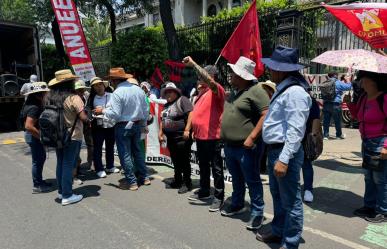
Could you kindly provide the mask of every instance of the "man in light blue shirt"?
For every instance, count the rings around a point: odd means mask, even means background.
[[[257,234],[257,239],[266,243],[280,243],[283,248],[291,249],[298,248],[303,228],[303,205],[301,196],[300,177],[300,172],[304,159],[304,152],[301,143],[303,139],[311,105],[311,98],[307,92],[308,84],[299,72],[304,67],[298,64],[298,50],[281,46],[275,49],[271,58],[265,58],[261,61],[266,65],[270,72],[271,76],[271,80],[277,84],[277,90],[271,100],[268,112],[263,125],[263,132],[262,136],[264,141],[268,147],[268,169],[270,185],[270,190],[273,198],[274,210],[274,217],[272,223],[272,232],[269,234]]]
[[[323,122],[324,140],[327,140],[329,137],[329,130],[331,119],[333,118],[335,124],[336,132],[336,139],[345,139],[345,135],[342,133],[342,129],[341,125],[342,121],[342,96],[345,91],[351,90],[352,86],[350,83],[344,83],[338,79],[338,73],[332,72],[327,75],[331,79],[336,79],[335,83],[336,93],[335,99],[332,101],[328,101],[324,100],[323,111]]]
[[[103,113],[105,119],[116,121],[115,129],[115,133],[117,148],[121,165],[123,167],[127,181],[120,183],[120,188],[133,191],[137,190],[139,185],[150,185],[150,181],[145,163],[145,158],[140,146],[141,135],[141,131],[145,128],[147,119],[149,114],[145,94],[141,88],[135,83],[137,82],[130,74],[126,74],[123,68],[112,68],[108,77],[115,89],[107,106],[106,109],[97,108],[94,112],[97,114]],[[133,171],[135,164],[139,174],[137,179]]]

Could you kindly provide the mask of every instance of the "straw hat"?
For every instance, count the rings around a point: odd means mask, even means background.
[[[48,88],[47,84],[44,82],[33,82],[35,83],[31,83],[26,93],[24,94],[25,96],[28,95],[40,92],[46,92],[51,91]]]
[[[109,71],[109,75],[108,75],[104,78],[111,79],[128,79],[133,77],[133,75],[129,74],[126,73],[123,68],[119,67],[117,68],[111,68]]]
[[[255,62],[243,56],[241,56],[235,64],[228,63],[227,65],[230,66],[233,72],[240,77],[245,80],[251,81],[252,80],[257,80],[257,79],[254,75],[256,64]]]
[[[134,78],[130,78],[126,80],[128,81],[128,82],[134,85],[140,86],[139,85],[138,81]]]
[[[109,85],[108,81],[103,81],[101,78],[97,77],[93,77],[90,81],[90,85],[92,88],[92,86],[97,84],[99,83],[103,83],[103,84],[105,87],[106,89]]]
[[[79,80],[75,82],[74,87],[75,90],[84,89],[88,90],[89,89],[91,88],[87,86],[86,86],[85,82],[83,80]]]
[[[48,85],[48,86],[52,86],[61,83],[66,82],[72,80],[78,79],[79,77],[75,75],[72,74],[71,70],[67,69],[63,70],[60,70],[55,72],[55,78],[51,80],[50,81]]]
[[[267,82],[260,82],[260,84],[263,84],[261,85],[266,86],[273,90],[274,93],[276,90],[276,84],[273,82],[269,80],[265,81]]]

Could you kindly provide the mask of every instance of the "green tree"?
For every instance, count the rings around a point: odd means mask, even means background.
[[[111,42],[111,36],[110,25],[108,20],[104,20],[100,21],[98,19],[91,17],[89,17],[82,20],[83,27],[87,42],[88,42],[88,46],[92,48],[98,46],[99,43],[106,40],[110,40]]]

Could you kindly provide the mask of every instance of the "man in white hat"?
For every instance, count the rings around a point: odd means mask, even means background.
[[[233,191],[232,196],[232,203],[224,208],[220,213],[224,216],[230,216],[245,212],[245,185],[247,184],[251,201],[251,211],[250,218],[245,227],[250,230],[255,230],[261,227],[263,219],[264,200],[263,199],[263,188],[260,176],[260,165],[258,164],[262,149],[263,143],[261,138],[262,124],[268,108],[269,103],[269,99],[268,95],[261,85],[254,83],[257,79],[254,75],[256,64],[251,60],[243,56],[239,58],[236,64],[228,64],[232,70],[231,84],[233,88],[232,92],[225,103],[221,126],[221,137],[225,144],[224,152],[227,166],[232,176]]]
[[[146,96],[142,89],[137,84],[132,75],[126,74],[123,68],[111,68],[108,76],[115,90],[111,96],[110,101],[106,109],[98,108],[94,110],[95,114],[104,114],[104,118],[116,121],[115,129],[116,143],[120,161],[125,173],[126,181],[120,182],[120,188],[126,190],[137,191],[139,185],[149,185],[151,184],[145,162],[145,158],[140,146],[141,136],[141,132],[146,126],[146,122],[149,114],[146,100]],[[137,179],[133,171],[135,165],[139,175]]]

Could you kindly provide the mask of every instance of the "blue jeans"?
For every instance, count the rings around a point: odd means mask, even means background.
[[[25,135],[25,139],[26,143],[30,146],[31,150],[32,160],[32,174],[33,186],[36,187],[40,186],[43,180],[42,176],[43,168],[46,158],[46,152],[44,147],[40,141],[40,140],[32,136],[32,134],[26,131]]]
[[[303,228],[303,205],[301,195],[300,176],[300,172],[304,159],[304,152],[302,146],[301,146],[298,152],[294,154],[294,158],[289,161],[287,173],[284,177],[276,177],[274,174],[274,167],[282,150],[282,148],[268,150],[268,169],[271,195],[272,194],[274,210],[274,217],[272,221],[272,234],[283,238],[282,245],[289,249],[294,248],[298,248]]]
[[[141,126],[136,124],[133,125],[131,129],[125,129],[126,124],[117,124],[115,127],[115,134],[118,153],[121,165],[125,172],[125,176],[129,184],[137,184],[137,180],[134,174],[134,163],[138,171],[140,184],[146,179],[148,179],[148,172],[145,163],[145,158],[144,154],[141,150],[140,144],[141,136]]]
[[[377,213],[387,215],[387,160],[383,160],[384,168],[383,166],[383,171],[377,171],[368,169],[364,169],[365,183],[364,206],[375,209]],[[377,152],[380,152],[383,147],[384,143],[385,137],[378,137],[380,138],[364,139],[362,145],[364,149],[365,146],[369,150]]]
[[[304,191],[307,190],[312,191],[313,189],[313,184],[314,172],[313,168],[312,163],[311,161],[305,158],[302,166],[302,170],[304,183]]]
[[[323,106],[323,129],[324,137],[329,137],[329,130],[331,119],[332,117],[333,119],[335,124],[336,132],[336,137],[338,137],[342,136],[342,129],[341,125],[342,115],[342,110],[341,105],[340,103],[326,102],[325,102]]]
[[[68,198],[72,196],[72,190],[73,170],[76,166],[76,164],[79,154],[81,146],[81,141],[72,140],[69,145],[62,149],[57,149],[56,152],[57,159],[56,176],[58,184],[58,193],[61,194],[63,198]]]
[[[255,149],[246,149],[241,146],[235,146],[225,145],[224,151],[225,155],[226,165],[232,177],[232,184],[233,188],[232,197],[232,206],[237,207],[244,207],[246,185],[247,184],[251,201],[251,216],[263,216],[264,207],[263,192],[263,188],[260,176],[260,170],[259,165],[257,165],[257,154],[263,151],[257,147],[262,147],[262,142],[258,142],[260,143]]]

